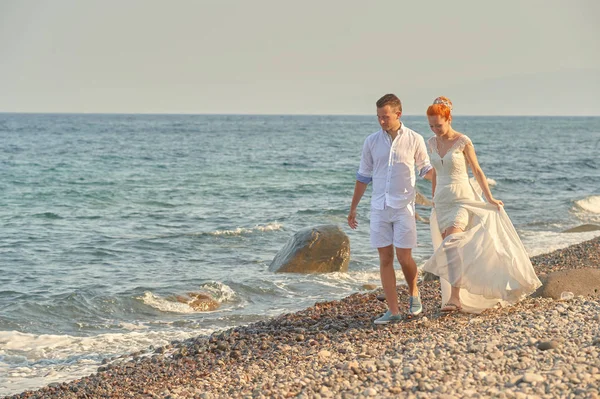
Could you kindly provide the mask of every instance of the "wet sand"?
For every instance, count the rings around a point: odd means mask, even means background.
[[[492,397],[507,398],[598,398],[600,381],[600,302],[598,298],[578,297],[565,302],[531,297],[512,307],[489,310],[479,315],[458,313],[440,314],[439,282],[429,281],[419,284],[425,312],[418,318],[387,326],[374,326],[372,320],[385,311],[385,305],[375,299],[381,290],[355,294],[341,300],[318,303],[304,310],[206,337],[200,337],[105,362],[98,373],[76,380],[14,395],[7,398],[286,398],[290,397],[307,398],[403,397],[412,398]],[[531,259],[539,275],[558,270],[586,267],[600,267],[600,236],[592,240]],[[406,286],[398,288],[401,304],[408,301]]]

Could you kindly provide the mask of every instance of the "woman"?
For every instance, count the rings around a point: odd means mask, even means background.
[[[424,270],[439,276],[442,288],[442,311],[448,312],[461,310],[476,313],[499,304],[514,303],[537,289],[541,284],[534,271],[528,256],[510,220],[504,210],[502,201],[495,199],[490,190],[485,176],[478,163],[473,144],[467,136],[454,130],[451,125],[452,119],[452,103],[447,97],[438,97],[426,111],[431,130],[436,134],[427,142],[434,173],[432,183],[433,209],[430,222],[434,253],[424,266]],[[467,164],[471,169],[476,180],[469,179]],[[485,196],[487,203],[482,200],[481,193]]]

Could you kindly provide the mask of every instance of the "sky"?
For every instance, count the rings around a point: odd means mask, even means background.
[[[468,0],[441,1],[271,0],[158,0],[0,0],[0,112],[247,114],[376,114],[375,101],[388,92],[401,97],[405,115],[422,115],[436,96],[445,95],[453,101],[455,115],[600,115],[600,2],[593,0],[512,0],[494,1]]]

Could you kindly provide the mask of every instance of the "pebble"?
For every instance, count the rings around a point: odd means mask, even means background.
[[[555,341],[543,341],[545,342],[540,342],[537,346],[540,350],[544,351],[548,350],[555,349],[559,346],[559,343]]]
[[[546,379],[544,377],[538,374],[532,373],[525,373],[522,377],[522,381],[525,382],[529,383],[538,382],[542,382]]]

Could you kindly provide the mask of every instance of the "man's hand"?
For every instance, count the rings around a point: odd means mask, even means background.
[[[433,178],[433,173],[434,169],[432,167],[423,177],[424,179],[429,180],[431,181]]]
[[[356,219],[356,217],[357,213],[355,209],[351,209],[348,215],[348,224],[351,229],[355,229],[358,227],[358,223]]]
[[[352,230],[358,228],[358,223],[356,219],[357,214],[356,210],[360,201],[360,200],[364,193],[366,189],[368,184],[357,180],[356,182],[351,204],[350,207],[350,211],[348,215],[348,224]]]

